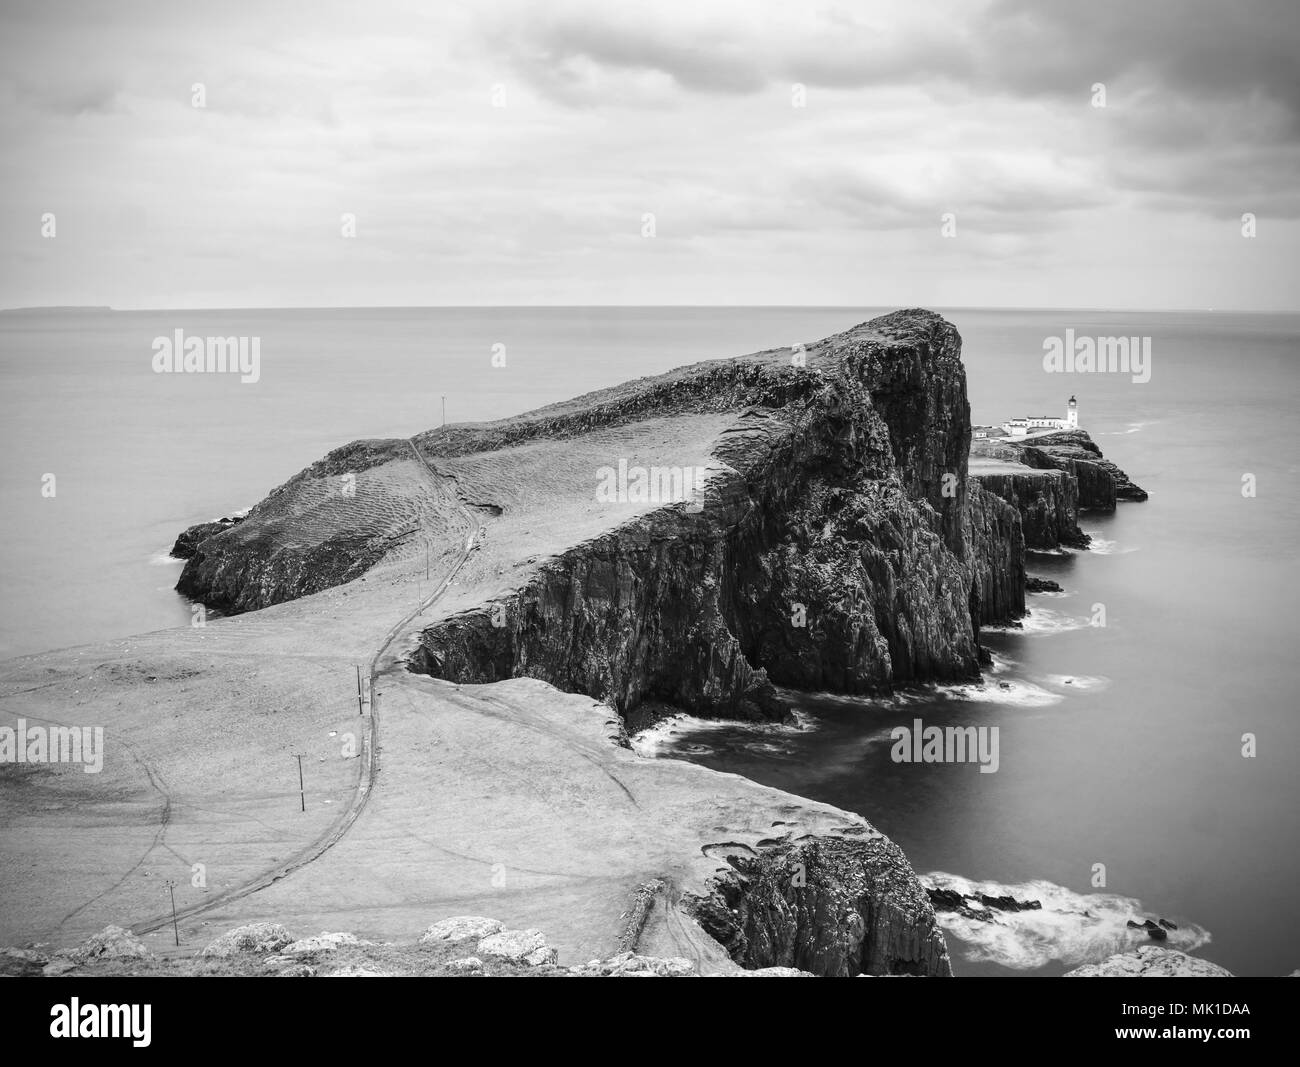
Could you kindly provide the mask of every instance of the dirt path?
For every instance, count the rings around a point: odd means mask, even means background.
[[[362,746],[361,767],[356,788],[349,806],[326,833],[282,863],[254,878],[199,903],[177,910],[175,919],[188,920],[264,889],[318,859],[341,840],[358,819],[372,794],[379,769],[378,749],[379,729],[379,664],[394,642],[416,618],[440,599],[469,558],[483,528],[483,522],[461,501],[458,506],[471,529],[455,563],[430,595],[421,599],[419,604],[390,627],[368,663],[369,713]],[[424,457],[413,439],[407,441],[418,461],[432,478],[455,483],[459,500],[459,482],[454,475],[440,474]],[[132,927],[137,934],[149,933],[173,922],[170,912]],[[152,783],[153,777],[146,765],[144,769]]]

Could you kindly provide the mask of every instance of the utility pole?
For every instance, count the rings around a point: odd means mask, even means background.
[[[302,760],[302,754],[293,754],[297,758],[299,771],[300,783],[301,810],[305,813],[305,789],[303,781]]]
[[[363,690],[361,676],[361,670],[360,665],[356,665],[357,696],[358,702],[358,713],[360,717],[364,714],[363,707]]]
[[[445,426],[446,424],[446,396],[442,394],[442,425]]]
[[[168,889],[171,902],[174,932],[175,945],[179,948],[179,936],[174,895],[174,889],[176,882],[169,879],[164,883]]]

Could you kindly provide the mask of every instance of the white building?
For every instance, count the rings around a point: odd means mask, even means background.
[[[1039,416],[1016,418],[1010,420],[1002,425],[1002,429],[1010,436],[1023,436],[1030,433],[1052,430],[1073,429],[1078,427],[1077,399],[1071,395],[1067,405],[1067,412],[1064,419],[1047,416]]]

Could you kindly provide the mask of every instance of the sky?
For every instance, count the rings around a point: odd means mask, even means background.
[[[518,3],[295,2],[79,2],[7,0],[0,17],[0,307],[81,303],[126,308],[617,304],[1300,309],[1300,2],[1294,0],[988,0],[837,3],[583,0]]]

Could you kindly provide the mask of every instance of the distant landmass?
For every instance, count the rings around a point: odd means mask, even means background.
[[[55,306],[37,306],[0,309],[0,311],[14,313],[49,312],[99,312],[112,311],[111,306],[77,305],[59,305]]]

